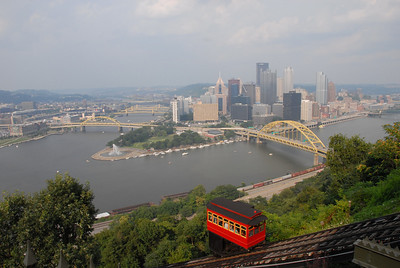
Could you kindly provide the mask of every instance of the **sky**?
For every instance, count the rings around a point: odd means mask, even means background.
[[[400,83],[400,0],[238,0],[98,0],[94,1],[78,0],[24,0],[12,1],[0,0],[0,90],[33,89],[70,89],[149,86],[181,86],[197,83],[216,83],[220,72],[225,83],[232,78],[241,78],[243,82],[255,81],[256,62],[268,62],[271,69],[276,70],[279,77],[283,76],[283,69],[290,65],[294,70],[294,83],[315,83],[316,72],[323,71],[329,80],[339,84]]]

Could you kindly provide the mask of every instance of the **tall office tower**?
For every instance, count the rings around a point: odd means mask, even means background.
[[[328,84],[327,80],[328,81],[326,74],[325,74],[322,72],[317,72],[316,77],[316,100],[319,104],[326,105],[327,103],[327,98]]]
[[[178,105],[178,99],[175,97],[171,102],[170,104],[172,109],[172,118],[173,122],[178,123],[180,119]]]
[[[279,101],[283,101],[284,85],[284,79],[280,77],[278,77],[277,80],[277,100]]]
[[[227,105],[228,111],[231,111],[232,99],[233,98],[239,96],[241,93],[241,80],[232,78],[233,79],[228,80],[228,90]]]
[[[335,85],[331,80],[328,84],[327,103],[328,102],[334,102],[336,99],[336,90]]]
[[[283,96],[283,119],[286,120],[300,121],[301,111],[301,94],[294,91],[290,91],[289,93],[284,93]]]
[[[216,84],[214,94],[217,98],[218,104],[218,111],[222,113],[222,114],[226,114],[227,112],[227,105],[228,89],[224,84],[220,75],[219,76],[219,77]]]
[[[284,80],[283,83],[283,93],[288,93],[293,90],[293,68],[289,66],[289,67],[284,68],[283,79]]]
[[[312,121],[313,117],[313,112],[312,114],[313,108],[313,102],[309,100],[302,100],[301,103],[301,114],[300,119],[307,122],[308,121]]]
[[[261,72],[263,72],[269,69],[269,63],[256,63],[256,85],[259,86],[260,86],[261,76]]]
[[[256,103],[256,85],[253,83],[247,83],[242,85],[242,93],[247,96],[250,97],[251,103],[252,104]]]
[[[275,103],[277,95],[277,75],[276,71],[274,72],[273,72],[269,69],[260,72],[260,102],[266,104],[272,105]]]

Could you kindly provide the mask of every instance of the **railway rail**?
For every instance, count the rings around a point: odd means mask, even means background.
[[[324,266],[327,262],[348,261],[352,261],[354,250],[354,242],[359,239],[369,238],[389,246],[395,247],[400,245],[400,213],[397,213],[378,218],[355,223],[343,226],[296,237],[281,241],[257,246],[248,252],[220,258],[214,257],[207,257],[182,263],[172,264],[166,267],[290,267],[306,267],[310,265]]]

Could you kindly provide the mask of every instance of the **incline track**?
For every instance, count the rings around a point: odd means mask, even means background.
[[[306,266],[312,264],[321,266],[330,259],[342,260],[352,260],[354,248],[353,243],[358,239],[370,238],[393,247],[400,245],[400,213],[397,213],[378,218],[364,221],[297,237],[273,243],[258,246],[249,252],[221,258],[211,257],[207,257],[182,263],[173,264],[166,267],[237,267],[241,266],[248,267],[278,267],[286,265],[297,267]]]

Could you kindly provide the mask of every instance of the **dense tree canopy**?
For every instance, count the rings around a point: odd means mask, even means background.
[[[90,235],[95,218],[96,211],[92,202],[94,197],[88,185],[83,185],[67,174],[57,174],[54,180],[49,180],[47,188],[31,196],[25,196],[19,193],[5,196],[0,204],[0,224],[2,234],[0,238],[0,266],[21,266],[27,241],[31,240],[31,245],[39,265],[45,267],[54,267],[58,262],[60,250],[62,251],[70,265],[75,265],[81,267],[87,265],[90,255],[94,254],[93,241]]]

